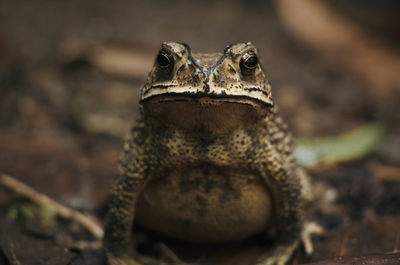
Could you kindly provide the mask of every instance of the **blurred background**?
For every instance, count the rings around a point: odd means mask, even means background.
[[[188,43],[194,52],[221,52],[228,43],[252,41],[260,51],[264,69],[272,85],[275,102],[296,137],[313,139],[328,136],[336,136],[372,122],[378,122],[385,132],[371,153],[351,160],[313,165],[309,167],[315,186],[318,199],[311,216],[322,223],[328,230],[325,239],[319,239],[313,261],[329,257],[388,253],[400,249],[400,15],[400,2],[395,0],[347,0],[329,1],[305,0],[301,1],[289,0],[263,1],[259,0],[220,0],[187,1],[179,0],[115,1],[99,0],[95,1],[1,0],[0,5],[0,172],[11,175],[39,191],[68,206],[103,218],[109,185],[112,179],[124,133],[133,124],[138,113],[138,100],[139,90],[144,81],[162,41],[179,41]],[[23,198],[8,189],[0,187],[0,226],[16,233],[7,242],[18,241],[18,236],[27,236],[12,224],[8,220],[22,214],[19,205]],[[37,250],[33,256],[25,254],[26,248],[22,244],[16,255],[31,262],[34,256],[57,256],[56,252]],[[47,235],[47,244],[53,240],[54,227],[47,231],[38,220],[33,229],[35,235]],[[65,257],[48,264],[64,264],[77,255],[90,255],[82,252],[59,255]],[[6,236],[0,232],[0,247],[3,251],[3,260],[8,260]],[[220,254],[219,264],[234,264],[226,256]],[[76,238],[89,238],[78,229],[75,233]],[[294,262],[305,262],[300,252]]]

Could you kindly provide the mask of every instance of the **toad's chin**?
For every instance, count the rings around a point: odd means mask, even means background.
[[[142,103],[146,119],[150,121],[155,121],[153,124],[164,127],[169,127],[173,126],[182,129],[201,133],[202,132],[222,132],[236,128],[252,126],[260,121],[269,113],[270,109],[266,107],[262,104],[245,98],[217,98],[219,99],[205,97],[201,98],[189,98],[183,97],[179,98],[175,97],[174,98],[158,97]]]

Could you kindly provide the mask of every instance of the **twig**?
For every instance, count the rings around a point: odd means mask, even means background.
[[[307,263],[309,265],[352,265],[356,264],[371,265],[391,265],[400,264],[400,254],[398,253],[396,254],[390,254],[374,255],[358,256],[350,257],[352,256],[342,257],[336,257],[331,259],[318,261],[317,262]]]
[[[381,41],[371,36],[359,26],[352,22],[329,6],[329,1],[307,0],[300,1],[292,0],[275,0],[278,13],[283,22],[292,34],[298,39],[318,52],[330,62],[333,62],[355,74],[363,80],[371,95],[387,98],[397,92],[400,85],[400,56],[398,52]]]
[[[47,196],[35,190],[21,182],[10,176],[5,174],[0,174],[0,184],[6,187],[23,196],[28,198],[39,205],[54,208],[58,215],[64,218],[74,220],[80,224],[92,233],[96,238],[100,239],[104,236],[104,232],[101,226],[98,222],[79,212],[71,209],[53,200]]]
[[[62,238],[58,238],[57,241],[58,242],[69,249],[77,250],[81,251],[86,250],[98,250],[102,248],[102,241],[98,240],[98,241],[75,240],[74,240],[70,237],[63,236]]]
[[[9,248],[8,250],[11,257],[11,260],[9,262],[13,265],[22,265],[19,259],[18,259],[16,254],[14,250],[14,244],[10,244]]]
[[[340,257],[345,256],[347,252],[347,248],[346,248],[348,243],[349,237],[349,235],[347,234],[345,234],[344,239],[343,239],[341,244],[340,249],[338,256]]]
[[[89,62],[93,64],[97,68],[107,73],[111,74],[115,74],[126,77],[143,79],[148,73],[148,69],[150,69],[153,63],[153,51],[149,52],[149,50],[139,49],[135,49],[135,47],[127,48],[120,47],[109,45],[107,46],[98,46],[93,48],[88,51],[88,58]]]

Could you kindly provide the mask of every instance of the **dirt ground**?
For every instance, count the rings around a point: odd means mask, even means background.
[[[351,160],[308,165],[317,199],[309,215],[327,230],[324,236],[315,238],[315,254],[307,260],[300,249],[290,264],[400,264],[400,45],[400,21],[398,17],[400,6],[396,1],[336,1],[334,6],[325,1],[307,0],[297,2],[288,0],[264,1],[257,0],[215,1],[162,1],[158,0],[136,1],[96,1],[2,0],[0,4],[0,172],[14,177],[36,190],[69,207],[95,217],[101,224],[107,208],[106,200],[124,134],[137,117],[139,91],[162,41],[181,41],[189,44],[193,51],[206,52],[220,51],[229,43],[251,41],[258,47],[267,76],[271,82],[275,101],[295,136],[313,138],[336,135],[369,123],[378,122],[385,132],[371,152]],[[96,242],[94,236],[74,221],[60,217],[11,190],[0,185],[0,264],[104,264],[99,244],[92,246],[78,243]],[[257,239],[226,246],[196,246],[169,240],[137,227],[139,251],[157,257],[153,245],[161,240],[186,261],[217,265],[246,265],[266,249]]]

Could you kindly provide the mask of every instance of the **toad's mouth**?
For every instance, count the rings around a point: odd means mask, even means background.
[[[234,104],[246,105],[251,106],[257,109],[263,109],[268,108],[273,105],[258,98],[253,97],[246,95],[236,95],[216,94],[194,93],[177,93],[171,92],[167,93],[156,95],[142,99],[140,102],[142,105],[153,104],[165,103],[182,102],[190,102],[194,104],[198,104],[205,107],[213,105],[219,105],[227,103]]]
[[[174,101],[178,100],[181,101],[185,99],[196,99],[202,101],[204,99],[214,99],[217,104],[219,101],[234,102],[241,104],[249,104],[255,106],[264,105],[264,107],[272,107],[273,105],[271,95],[263,89],[258,87],[234,87],[227,89],[217,88],[207,82],[203,87],[186,87],[188,86],[179,87],[173,84],[161,85],[154,85],[144,90],[140,100],[141,103],[151,101],[156,102],[157,101]]]

